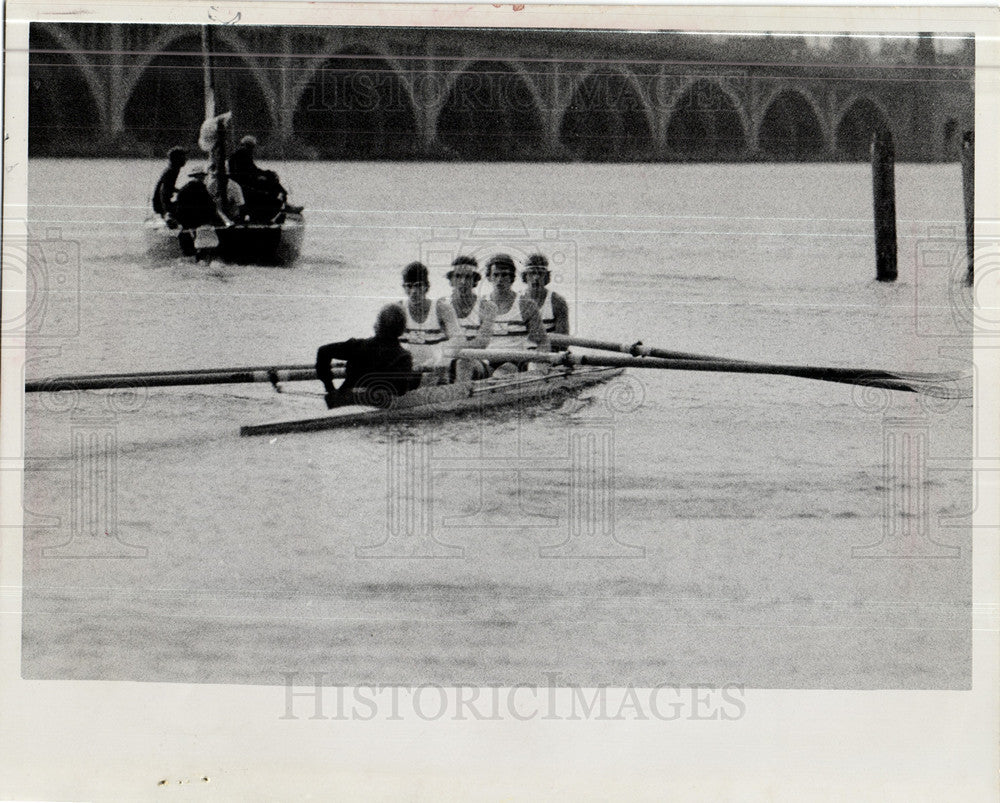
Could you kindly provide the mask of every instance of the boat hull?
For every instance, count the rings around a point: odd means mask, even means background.
[[[482,410],[559,400],[581,389],[610,380],[624,372],[621,368],[559,368],[548,371],[533,371],[476,381],[418,389],[394,400],[392,406],[386,409],[360,405],[338,407],[321,416],[283,420],[244,426],[239,430],[242,436],[265,435],[317,431],[347,427],[376,425],[403,421],[427,419]]]
[[[288,213],[282,224],[245,224],[215,229],[220,243],[215,253],[216,258],[234,264],[275,265],[291,265],[300,254],[304,240],[305,222],[302,214]],[[168,227],[162,218],[154,215],[145,222],[144,229],[147,251],[150,257],[159,260],[166,260],[193,254],[193,240],[190,233]]]

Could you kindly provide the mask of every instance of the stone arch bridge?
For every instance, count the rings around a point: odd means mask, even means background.
[[[866,158],[872,131],[881,127],[893,132],[899,159],[929,161],[955,159],[962,131],[973,128],[973,62],[970,51],[942,63],[930,42],[894,59],[837,59],[775,40],[763,48],[758,39],[576,31],[484,30],[215,26],[213,62],[221,108],[234,109],[236,134],[254,133],[271,157],[649,160],[817,160]],[[29,86],[29,147],[32,155],[160,154],[173,144],[193,146],[202,115],[202,58],[199,26],[32,23],[30,37]]]

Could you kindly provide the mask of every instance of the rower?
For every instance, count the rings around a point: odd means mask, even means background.
[[[482,277],[478,270],[478,264],[474,257],[460,254],[452,263],[451,269],[446,276],[452,287],[452,294],[439,300],[438,311],[446,330],[453,341],[467,348],[486,348],[491,340],[497,307],[487,298],[479,298],[475,293],[475,289]],[[478,361],[460,359],[455,362],[454,378],[459,381],[486,376],[488,372],[483,364]]]
[[[544,329],[548,333],[569,335],[569,311],[567,301],[560,295],[547,289],[551,276],[548,259],[540,253],[534,253],[527,258],[521,277],[528,289],[525,295],[536,303],[538,307]]]
[[[384,306],[379,312],[374,327],[374,337],[365,339],[353,339],[321,346],[317,351],[316,372],[326,391],[325,400],[328,408],[359,403],[382,407],[390,406],[395,398],[414,388],[420,379],[413,371],[412,355],[400,345],[400,337],[406,328],[406,315],[397,303]],[[339,388],[334,388],[331,363],[334,359],[346,361],[344,380]]]
[[[493,336],[487,348],[498,349],[551,351],[548,336],[543,326],[537,303],[525,295],[513,291],[511,287],[516,277],[516,265],[509,255],[501,253],[490,258],[486,266],[486,274],[494,289],[489,297],[497,309],[493,330]],[[527,364],[517,366],[517,370],[527,370]]]
[[[424,384],[433,384],[446,380],[448,363],[444,350],[450,339],[443,320],[450,310],[441,310],[442,300],[434,302],[427,298],[429,287],[429,271],[422,262],[412,262],[402,270],[402,285],[407,297],[399,303],[406,317],[405,330],[399,342],[412,354],[415,369],[431,369],[424,377]],[[452,322],[451,331],[460,334],[459,348],[465,341],[457,322]],[[431,378],[436,376],[437,382]]]

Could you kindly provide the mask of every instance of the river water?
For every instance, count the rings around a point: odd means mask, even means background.
[[[971,472],[950,469],[971,455],[973,406],[782,376],[634,371],[563,405],[387,428],[240,439],[239,425],[321,410],[318,398],[238,385],[27,398],[24,567],[23,670],[25,677],[280,684],[283,672],[323,672],[338,683],[419,684],[733,684],[777,688],[968,688],[971,646]],[[28,165],[31,233],[73,256],[66,268],[51,257],[31,302],[45,312],[30,348],[27,376],[311,362],[318,343],[367,334],[378,306],[400,296],[399,269],[418,257],[432,265],[432,296],[447,292],[440,260],[459,246],[476,254],[547,252],[554,264],[553,287],[568,297],[576,334],[763,361],[924,371],[961,368],[972,354],[954,260],[963,228],[959,165],[897,165],[900,281],[874,283],[870,172],[864,164],[696,165],[290,163],[280,169],[295,202],[306,205],[308,236],[300,262],[291,269],[151,262],[144,257],[141,225],[159,162],[34,160]]]

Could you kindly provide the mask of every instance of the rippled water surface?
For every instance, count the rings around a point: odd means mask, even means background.
[[[544,683],[551,673],[580,684],[732,683],[766,687],[963,688],[969,683],[970,639],[970,472],[935,469],[970,457],[972,402],[929,404],[913,396],[777,376],[634,371],[561,406],[397,427],[240,439],[239,425],[317,411],[318,398],[251,386],[176,388],[136,393],[31,396],[27,401],[25,505],[37,524],[25,534],[23,670],[26,677],[282,683],[281,671],[325,672],[345,683]],[[34,235],[70,241],[80,260],[33,296],[51,316],[31,344],[27,376],[311,362],[318,343],[367,334],[378,306],[400,296],[399,269],[414,258],[436,263],[458,244],[476,253],[546,251],[555,263],[554,287],[568,297],[578,334],[754,360],[906,370],[955,369],[971,354],[950,256],[963,227],[958,165],[898,165],[899,282],[874,283],[870,174],[864,165],[622,165],[291,163],[281,169],[295,200],[307,206],[308,242],[294,269],[149,262],[140,235],[147,193],[162,166],[154,161],[31,161],[29,217]],[[442,269],[433,268],[432,295],[447,292]],[[82,468],[85,448],[107,459]],[[927,459],[900,462],[906,448]]]

